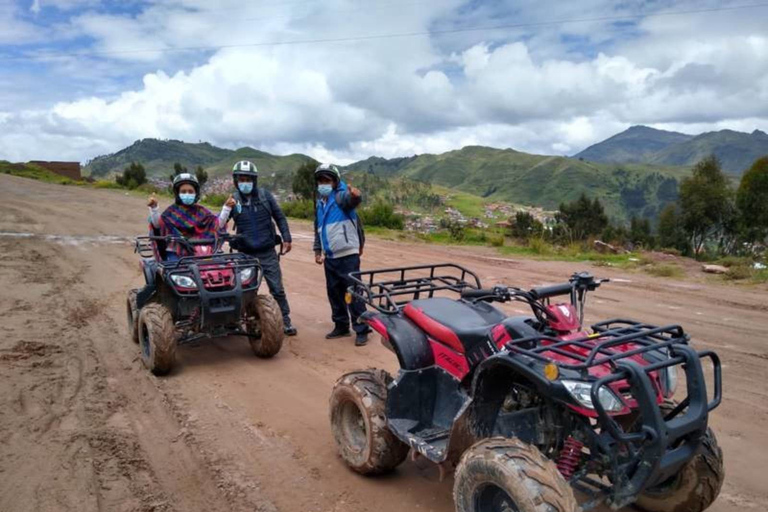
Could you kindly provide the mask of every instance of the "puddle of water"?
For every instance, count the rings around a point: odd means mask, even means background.
[[[76,246],[86,244],[98,245],[101,244],[122,244],[129,243],[131,244],[135,241],[133,237],[106,235],[89,236],[83,235],[57,235],[29,233],[5,232],[0,232],[0,238],[38,239],[50,242],[58,243],[64,245]]]

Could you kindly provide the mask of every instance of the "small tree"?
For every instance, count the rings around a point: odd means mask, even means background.
[[[738,210],[739,230],[745,241],[751,243],[764,242],[768,236],[768,156],[764,156],[754,162],[750,169],[743,175],[736,196],[736,203]]]
[[[675,249],[684,254],[689,253],[689,247],[686,239],[686,235],[682,227],[681,220],[677,205],[674,202],[666,205],[660,214],[658,225],[658,243],[662,248]]]
[[[188,171],[186,167],[182,166],[182,164],[178,162],[177,162],[175,163],[174,164],[174,171],[170,176],[170,181],[173,182],[174,178],[178,175],[183,173],[187,173]]]
[[[632,216],[630,223],[630,230],[629,235],[630,241],[634,244],[640,245],[646,248],[651,248],[655,245],[651,231],[650,220],[643,218],[639,218]]]
[[[146,172],[142,164],[133,161],[129,166],[125,168],[122,175],[115,178],[118,185],[126,187],[130,189],[134,189],[146,183],[147,181]]]
[[[520,211],[516,213],[514,218],[510,219],[511,222],[510,233],[512,237],[524,240],[533,237],[541,237],[544,229],[544,225],[528,212]]]
[[[573,240],[584,240],[591,236],[595,236],[601,233],[605,229],[608,224],[608,220],[601,202],[596,198],[591,202],[584,193],[577,200],[571,203],[561,203],[558,211],[556,215],[556,220],[566,225]]]
[[[726,230],[730,229],[729,217],[733,215],[733,194],[727,178],[721,169],[720,164],[715,156],[710,156],[697,163],[693,171],[693,175],[682,180],[680,188],[681,223],[686,234],[689,238],[695,255],[699,254],[708,238],[715,237],[722,239]]]
[[[292,190],[300,199],[312,199],[315,195],[315,182],[314,173],[318,165],[319,165],[317,161],[310,159],[301,165],[295,173],[292,182]]]
[[[209,178],[207,171],[204,170],[202,166],[198,166],[195,171],[195,175],[199,183],[201,190],[207,182]]]

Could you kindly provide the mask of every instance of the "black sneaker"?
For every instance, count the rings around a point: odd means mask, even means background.
[[[362,333],[358,333],[356,336],[355,342],[355,346],[359,346],[358,347],[367,345],[368,339],[368,334],[369,333],[366,332]]]
[[[330,333],[326,334],[325,339],[333,339],[345,337],[350,336],[351,333],[349,327],[339,326],[337,325]]]
[[[284,334],[287,336],[296,336],[297,334],[297,329],[293,326],[291,322],[290,321],[284,323]]]

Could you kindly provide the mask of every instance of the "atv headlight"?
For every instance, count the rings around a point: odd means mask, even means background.
[[[574,399],[581,405],[589,409],[594,410],[591,395],[592,383],[577,381],[563,380],[562,383]],[[620,412],[623,408],[623,404],[610,390],[605,387],[601,387],[598,393],[598,398],[603,408],[608,412]]]
[[[240,277],[241,283],[245,283],[249,281],[253,278],[254,274],[254,268],[252,267],[247,267],[249,268],[242,269],[240,272]]]
[[[676,391],[679,380],[679,376],[678,374],[679,370],[677,366],[671,366],[661,370],[659,375],[663,394],[665,398],[672,398]]]
[[[175,285],[182,288],[191,289],[197,289],[197,285],[195,281],[191,277],[184,275],[175,274],[171,275],[171,279]]]

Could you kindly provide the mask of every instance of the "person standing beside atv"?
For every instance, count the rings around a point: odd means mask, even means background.
[[[287,220],[273,195],[267,190],[257,186],[258,170],[251,161],[239,161],[233,167],[234,194],[229,197],[223,206],[219,219],[220,225],[225,226],[230,218],[234,220],[236,232],[244,238],[234,248],[239,251],[257,257],[260,261],[269,290],[281,309],[284,322],[284,331],[286,335],[293,336],[297,334],[297,330],[291,323],[289,306],[282,282],[282,276],[279,258],[274,246],[282,244],[284,255],[292,250],[292,240]],[[282,239],[276,234],[275,223],[279,229]]]
[[[347,186],[336,167],[329,164],[320,164],[315,171],[318,198],[316,208],[314,246],[315,260],[317,264],[324,264],[328,297],[331,306],[334,329],[326,335],[327,340],[350,335],[350,316],[356,336],[355,346],[366,345],[370,328],[359,321],[359,317],[365,312],[365,306],[362,301],[354,298],[348,306],[346,300],[347,288],[352,284],[349,274],[360,270],[360,259],[364,244],[364,235],[355,210],[362,202],[362,193],[356,188]]]
[[[148,205],[150,209],[149,220],[154,229],[159,230],[160,236],[171,236],[189,238],[207,238],[214,239],[219,228],[219,219],[206,208],[198,204],[200,196],[200,188],[198,180],[193,174],[183,173],[175,177],[172,184],[175,199],[175,203],[167,208],[162,214],[159,213],[158,204],[154,194],[149,198]],[[170,242],[165,251],[166,261],[175,261],[184,256],[190,255],[188,248],[177,242]]]

